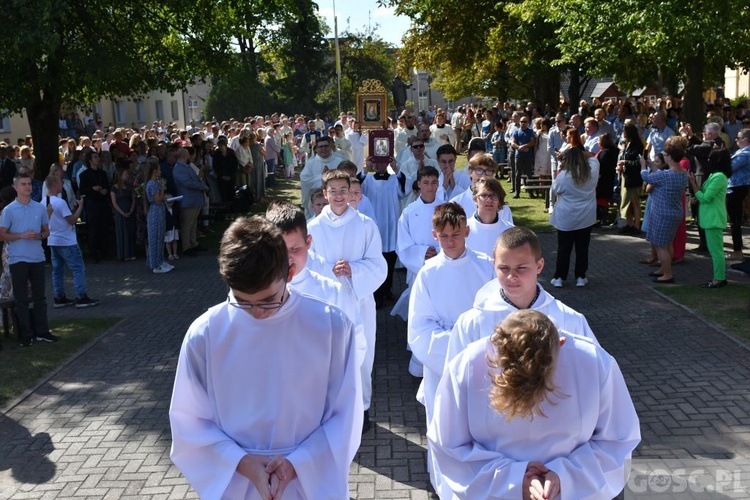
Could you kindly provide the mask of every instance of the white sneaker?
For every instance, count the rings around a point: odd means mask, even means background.
[[[165,261],[166,262],[163,262],[162,266],[166,268],[171,271],[172,270],[174,269],[174,266],[170,264]]]
[[[576,287],[584,287],[588,283],[588,279],[579,277],[579,278],[576,279]]]
[[[164,265],[160,266],[160,267],[153,269],[153,273],[158,274],[162,274],[170,272],[173,268],[167,267]]]
[[[554,278],[550,280],[550,282],[554,287],[558,288],[562,288],[563,286],[563,279],[561,278]]]

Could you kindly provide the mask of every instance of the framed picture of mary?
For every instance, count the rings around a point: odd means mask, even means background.
[[[382,129],[387,126],[386,117],[387,119],[387,94],[383,93],[361,93],[357,95],[357,115],[360,119],[362,129],[367,130],[373,130]]]

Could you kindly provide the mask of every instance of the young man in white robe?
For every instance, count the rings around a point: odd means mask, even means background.
[[[471,178],[465,173],[455,171],[455,166],[457,155],[456,151],[452,145],[443,145],[438,148],[436,153],[438,166],[441,172],[440,183],[440,188],[438,192],[438,197],[443,200],[449,200],[471,187]]]
[[[397,234],[398,220],[401,214],[400,199],[404,198],[410,192],[413,179],[408,178],[404,173],[400,172],[394,159],[390,157],[390,165],[396,174],[391,174],[387,171],[388,163],[375,163],[375,158],[371,156],[367,160],[367,172],[362,172],[357,176],[360,181],[363,194],[369,198],[373,205],[382,243],[382,254],[387,263],[387,277],[375,294],[375,299],[378,307],[382,307],[386,301],[393,298],[392,288],[394,271],[397,258]],[[372,175],[367,174],[372,171]]]
[[[308,232],[312,236],[311,251],[324,260],[334,278],[350,285],[358,301],[367,344],[365,358],[361,368],[364,410],[363,433],[370,428],[369,416],[372,390],[372,373],[375,351],[376,327],[376,312],[373,294],[383,282],[387,273],[387,265],[383,256],[380,234],[374,221],[351,208],[348,204],[350,181],[349,174],[342,170],[329,170],[323,177],[325,195],[329,202],[320,215],[308,223]]]
[[[439,174],[436,168],[431,166],[425,166],[419,170],[416,176],[420,194],[414,203],[406,207],[398,220],[397,254],[400,261],[407,270],[406,282],[407,286],[390,312],[392,316],[399,316],[407,322],[412,282],[417,274],[427,260],[437,255],[439,246],[433,235],[432,215],[436,207],[440,202],[436,198]],[[409,365],[409,370],[412,376],[421,377],[423,373],[421,364],[418,359],[412,356]]]
[[[364,151],[368,141],[368,136],[366,132],[364,134],[361,130],[360,124],[355,118],[349,118],[349,127],[345,133],[345,137],[350,141],[352,149],[352,160],[357,167],[358,172],[360,172],[364,169],[365,163]]]
[[[309,257],[312,238],[308,233],[306,220],[303,212],[297,205],[285,200],[277,200],[270,203],[266,212],[266,218],[276,226],[281,231],[285,242],[290,263],[294,263],[295,272],[289,284],[291,288],[305,294],[319,299],[341,309],[354,324],[358,356],[360,364],[364,361],[366,346],[366,340],[364,334],[364,326],[360,318],[359,304],[349,282],[332,279],[332,270],[326,270],[331,276],[330,278],[313,270],[319,266],[319,262]]]
[[[427,422],[431,419],[435,392],[443,370],[450,335],[455,322],[463,312],[471,308],[474,295],[486,283],[494,278],[494,266],[490,257],[466,247],[466,238],[469,233],[465,213],[459,204],[445,203],[435,208],[432,220],[432,235],[439,242],[440,252],[433,258],[429,259],[419,271],[411,288],[407,329],[408,343],[413,356],[423,367],[423,378],[416,397],[425,407]],[[428,468],[433,486],[437,487],[438,479],[432,473],[430,449],[428,445]]]
[[[640,439],[639,421],[621,371],[613,357],[591,340],[556,328],[551,320],[539,311],[517,310],[508,316],[493,332],[491,337],[474,342],[449,363],[437,389],[433,418],[429,424],[427,435],[439,479],[437,492],[441,499],[531,498],[535,500],[558,499],[612,499],[623,490],[629,475],[629,460]]]
[[[544,266],[540,242],[535,233],[529,229],[517,226],[504,231],[498,238],[494,247],[493,258],[497,279],[488,282],[476,294],[473,307],[459,317],[451,332],[446,359],[446,364],[471,343],[490,335],[496,325],[503,321],[511,312],[523,309],[534,309],[547,315],[559,329],[592,339],[598,345],[596,338],[584,316],[548,294],[538,283],[537,278]]]
[[[362,192],[361,184],[357,176],[358,172],[357,165],[350,161],[345,161],[338,165],[338,168],[348,173],[351,179],[350,188],[350,194],[349,205],[359,212],[369,217],[377,223],[374,207],[370,201]]]
[[[230,290],[226,301],[209,309],[191,325],[181,348],[169,415],[172,432],[171,458],[201,498],[266,499],[348,498],[348,470],[361,440],[359,430],[362,424],[361,386],[353,325],[342,310],[287,287],[294,273],[281,232],[270,222],[258,216],[236,220],[223,235],[219,257],[219,271]]]
[[[473,187],[477,209],[473,215],[468,218],[469,235],[467,239],[467,245],[474,250],[492,257],[497,239],[505,230],[514,226],[502,218],[503,211],[500,207],[505,205],[505,192],[500,182],[492,177],[479,179]]]
[[[467,215],[470,220],[479,207],[476,201],[475,186],[480,179],[494,179],[498,166],[490,154],[480,153],[472,156],[468,163],[468,171],[471,182],[470,188],[453,197],[450,201],[460,204],[464,209]],[[500,210],[499,217],[506,222],[510,227],[514,225],[513,219],[510,207],[505,203],[503,196],[503,201],[500,205]]]
[[[322,176],[324,172],[331,170],[336,169],[343,160],[341,156],[334,154],[333,138],[325,136],[318,139],[315,144],[315,149],[316,155],[312,158],[308,159],[303,169],[300,173],[301,197],[303,201],[305,210],[305,214],[308,218],[314,216],[310,205],[309,198],[311,191],[322,188]]]

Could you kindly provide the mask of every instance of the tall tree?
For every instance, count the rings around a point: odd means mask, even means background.
[[[558,102],[559,71],[551,66],[551,61],[560,56],[552,41],[555,27],[535,11],[528,11],[511,2],[505,3],[494,0],[479,0],[472,3],[471,9],[479,15],[466,16],[466,2],[454,0],[381,0],[383,4],[396,6],[397,12],[413,18],[412,27],[405,38],[405,46],[398,64],[399,73],[404,77],[412,65],[428,70],[437,75],[434,86],[443,91],[447,98],[455,100],[470,94],[495,97],[500,99],[530,97],[542,104]]]
[[[311,0],[295,0],[295,8],[286,15],[279,30],[280,36],[274,42],[263,47],[267,58],[271,64],[271,70],[265,76],[269,89],[282,107],[282,111],[310,114],[319,109],[315,99],[318,92],[324,85],[331,72],[331,68],[326,58],[331,52],[325,37],[329,30],[318,13],[318,5]]]
[[[696,126],[704,122],[702,94],[709,86],[723,82],[724,67],[750,66],[750,40],[745,34],[750,21],[750,12],[746,0],[719,0],[707,1],[662,0],[658,2],[647,0],[625,0],[617,2],[593,2],[589,0],[524,0],[544,12],[547,17],[560,24],[557,34],[557,45],[561,52],[561,61],[585,60],[591,66],[593,74],[613,76],[621,88],[634,88],[651,85],[659,78],[663,82],[682,80],[685,86],[682,117]]]
[[[57,160],[58,118],[62,104],[81,104],[98,100],[102,97],[131,96],[145,93],[152,89],[175,91],[199,76],[205,75],[221,46],[209,43],[205,36],[213,31],[214,3],[207,0],[195,0],[187,10],[179,0],[167,0],[154,4],[131,0],[112,2],[101,0],[6,0],[5,11],[13,17],[0,31],[0,43],[4,48],[0,63],[0,107],[16,113],[25,110],[34,139],[39,175],[46,175],[50,165]]]
[[[356,109],[356,93],[364,80],[371,79],[382,81],[384,88],[389,88],[395,72],[394,56],[396,47],[377,36],[377,25],[369,31],[344,31],[339,37],[341,68],[341,95],[342,111]],[[332,112],[338,108],[338,96],[334,62],[334,57],[328,59],[329,79],[326,85],[320,93],[318,99],[325,110]],[[330,53],[333,54],[332,40]]]

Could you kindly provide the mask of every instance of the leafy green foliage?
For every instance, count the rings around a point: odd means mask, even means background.
[[[391,80],[396,73],[394,58],[395,48],[390,44],[382,40],[376,33],[377,26],[371,31],[359,32],[355,31],[345,31],[339,37],[341,68],[341,99],[342,111],[352,110],[356,108],[356,93],[364,80],[373,79],[380,81],[385,88],[389,88]],[[338,92],[333,58],[331,57],[329,79],[319,96],[319,100],[324,109],[328,111],[338,110]],[[333,54],[333,46],[331,46],[331,54]]]

